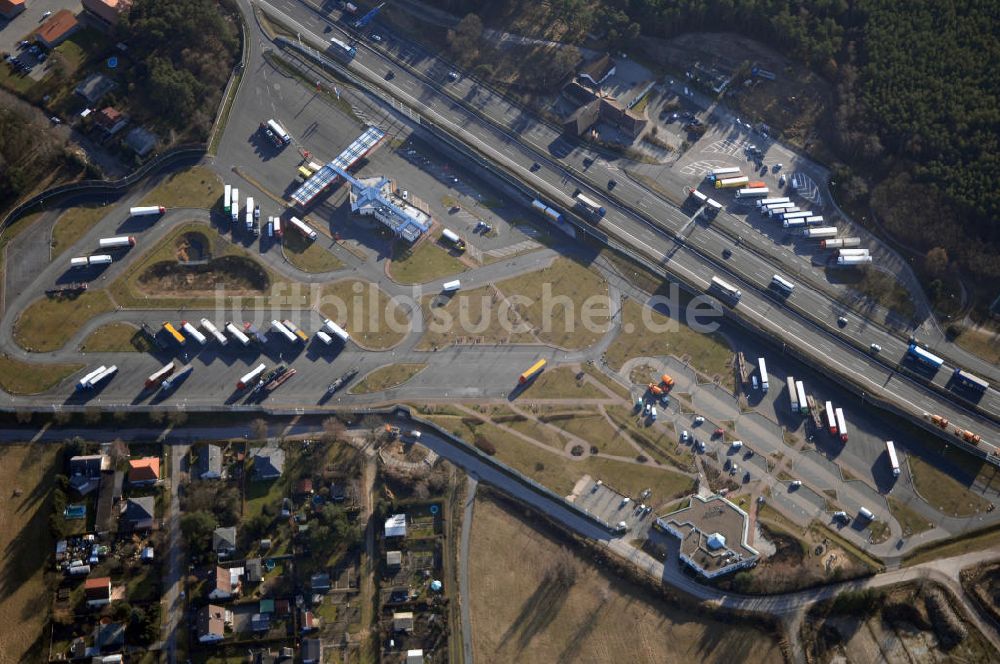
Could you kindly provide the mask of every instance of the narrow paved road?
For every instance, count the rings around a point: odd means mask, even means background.
[[[463,646],[463,664],[473,664],[474,659],[472,638],[471,609],[469,566],[469,556],[474,502],[479,479],[470,473],[467,477],[466,502],[463,514],[459,560],[459,583]]]
[[[170,481],[169,488],[170,494],[169,513],[167,525],[168,537],[167,563],[164,578],[164,591],[162,600],[163,612],[163,637],[168,664],[175,664],[177,660],[176,653],[176,643],[178,627],[184,617],[185,603],[180,596],[182,553],[182,543],[179,523],[180,515],[179,489],[181,482],[182,464],[187,455],[189,446],[183,442],[166,448],[170,458]]]

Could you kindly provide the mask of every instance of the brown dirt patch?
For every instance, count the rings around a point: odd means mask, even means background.
[[[169,296],[183,294],[199,293],[204,294],[213,292],[218,284],[224,285],[228,294],[241,293],[263,293],[270,287],[270,278],[262,266],[251,260],[238,256],[224,256],[199,264],[193,265],[167,261],[156,263],[145,270],[138,278],[138,285],[142,291],[152,294]]]

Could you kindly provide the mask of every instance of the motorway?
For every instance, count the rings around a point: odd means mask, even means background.
[[[697,290],[705,290],[712,276],[720,273],[743,287],[743,296],[736,310],[752,324],[853,381],[866,394],[895,403],[917,419],[926,411],[947,416],[955,425],[978,432],[986,441],[1000,442],[1000,393],[991,388],[978,405],[990,415],[989,419],[928,389],[899,369],[906,345],[901,339],[848,313],[826,295],[799,285],[791,299],[796,308],[782,305],[766,288],[775,266],[758,253],[737,250],[725,266],[713,262],[725,248],[732,248],[733,240],[632,181],[623,178],[614,190],[615,197],[633,207],[611,205],[601,227],[617,233],[636,249]],[[464,104],[442,90],[447,71],[442,64],[428,57],[404,66],[359,41],[358,53],[348,69],[387,89],[392,96],[449,128],[493,160],[559,201],[567,201],[576,187],[592,193],[620,173],[597,153],[567,145],[555,130],[526,115],[524,110],[465,79],[448,85]],[[259,4],[281,14],[299,29],[304,38],[318,44],[326,43],[322,32],[331,22],[317,16],[311,8],[289,0]],[[880,358],[861,351],[873,342],[883,345]],[[942,388],[950,372],[943,368],[933,380]],[[845,314],[849,324],[842,330],[836,329],[836,316]],[[592,160],[585,180],[577,176],[584,170],[584,160]],[[397,72],[391,81],[384,80],[386,70]],[[674,240],[672,232],[686,236],[684,243]],[[543,165],[536,173],[529,172],[535,161]],[[556,151],[561,161],[551,158]]]

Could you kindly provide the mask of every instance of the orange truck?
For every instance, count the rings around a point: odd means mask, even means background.
[[[956,434],[961,436],[964,441],[974,445],[978,445],[981,441],[981,437],[973,432],[968,430],[956,429]]]
[[[662,395],[664,391],[658,384],[654,383],[650,383],[648,386],[649,392],[655,396],[659,396]]]
[[[949,420],[938,415],[930,415],[930,421],[934,424],[942,428],[946,428],[949,424]]]
[[[674,386],[674,381],[669,374],[664,374],[661,378],[661,382],[668,390]]]

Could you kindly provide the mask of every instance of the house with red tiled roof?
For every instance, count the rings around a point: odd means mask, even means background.
[[[87,16],[95,20],[97,24],[109,28],[115,26],[118,22],[120,15],[129,11],[132,3],[131,0],[82,0],[83,9],[87,12]]]
[[[160,477],[160,459],[157,457],[146,457],[138,459],[133,459],[129,460],[130,469],[128,476],[129,484],[135,486],[151,485],[156,483]]]
[[[109,106],[96,113],[94,119],[95,124],[104,131],[107,135],[112,136],[118,132],[126,126],[128,121],[127,117],[115,108]]]
[[[110,603],[111,599],[111,581],[110,577],[100,577],[96,578],[89,578],[85,581],[84,586],[86,602],[89,607],[97,607],[104,606]]]
[[[25,0],[0,0],[0,17],[8,19],[12,19],[25,10]]]
[[[49,49],[55,48],[78,30],[80,25],[76,16],[68,10],[64,9],[55,13],[41,25],[34,35],[37,42]]]

